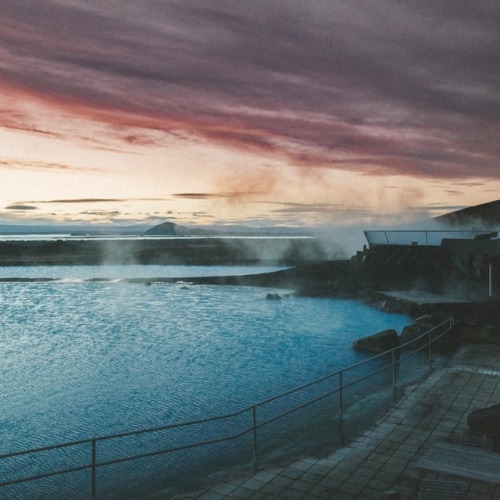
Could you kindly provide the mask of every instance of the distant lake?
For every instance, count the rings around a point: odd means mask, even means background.
[[[66,241],[71,240],[77,241],[82,240],[86,241],[91,240],[105,241],[112,240],[168,240],[193,240],[216,239],[247,239],[251,240],[268,239],[315,239],[311,236],[290,236],[262,235],[250,235],[232,236],[218,235],[208,236],[204,235],[196,236],[178,236],[156,235],[139,235],[135,234],[127,235],[69,234],[60,233],[54,234],[46,233],[48,234],[0,234],[0,241],[53,241],[62,240]]]

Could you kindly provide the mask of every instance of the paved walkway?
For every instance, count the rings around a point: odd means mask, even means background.
[[[466,417],[470,411],[500,402],[500,346],[476,345],[469,347],[457,356],[452,367],[434,369],[425,380],[406,389],[405,396],[377,424],[348,446],[337,450],[322,458],[304,457],[288,465],[263,467],[257,472],[252,471],[226,477],[195,492],[175,496],[176,500],[198,499],[209,500],[234,499],[329,499],[347,500],[397,498],[387,494],[391,491],[397,493],[403,499],[416,498],[418,472],[415,463],[432,444],[445,439],[454,433],[462,433],[467,430]],[[468,485],[468,498],[473,499],[493,498],[500,499],[500,486],[493,491],[484,484],[472,480]]]

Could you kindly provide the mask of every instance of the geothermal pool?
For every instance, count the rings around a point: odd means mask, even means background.
[[[73,268],[53,267],[0,268],[0,277],[59,278],[52,282],[0,282],[0,314],[2,318],[0,333],[0,400],[0,454],[49,445],[230,413],[318,378],[365,358],[351,349],[353,339],[391,327],[399,331],[411,321],[405,316],[383,313],[354,301],[285,296],[287,291],[248,287],[190,285],[186,279],[183,283],[146,285],[122,282],[122,278],[241,274],[275,269],[168,266],[85,266]],[[88,475],[87,471],[69,476],[9,488],[9,498],[55,498],[63,490],[61,497],[88,488]],[[20,472],[34,474],[50,460],[48,456],[30,462],[26,459],[0,461],[0,482],[16,476]],[[107,496],[113,497],[113,478],[130,476],[130,470],[148,470],[158,480],[155,462],[139,461],[120,473],[100,469],[98,478]],[[131,455],[139,444],[133,441],[112,445]],[[212,462],[225,451],[218,448],[201,458]],[[269,291],[284,295],[282,300],[265,300]],[[112,281],[91,281],[104,276]]]

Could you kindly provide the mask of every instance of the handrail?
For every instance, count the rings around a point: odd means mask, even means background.
[[[425,337],[429,336],[440,327],[448,323],[450,325],[449,328],[433,339],[431,343],[437,341],[444,335],[450,331],[454,321],[452,316],[441,323],[431,328],[425,332],[411,340],[396,347],[345,368],[337,371],[329,375],[315,381],[296,388],[292,390],[269,399],[257,404],[259,406],[278,399],[287,394],[300,390],[313,384],[321,382],[327,379],[358,367],[379,358],[385,357],[413,344]],[[335,393],[340,391],[340,387],[332,391],[300,405],[282,414],[276,416],[264,422],[261,426],[265,425],[306,406],[310,405]],[[383,366],[348,383],[343,383],[341,387],[344,389],[348,388],[373,376],[386,370],[389,366]],[[418,347],[411,353],[399,358],[398,363],[400,363],[406,359],[414,355],[414,353],[424,349],[429,346],[427,344]]]
[[[254,465],[257,466],[257,430],[275,421],[313,404],[334,394],[339,392],[339,417],[342,418],[343,408],[343,391],[391,367],[393,371],[393,387],[396,388],[395,364],[399,364],[416,353],[424,349],[429,348],[429,363],[432,359],[431,345],[451,330],[455,321],[452,316],[411,340],[394,348],[366,359],[317,379],[301,385],[275,396],[228,414],[144,429],[135,430],[30,449],[0,455],[0,460],[39,453],[53,450],[88,444],[92,445],[92,462],[70,468],[0,482],[0,487],[27,482],[88,469],[92,469],[92,498],[96,499],[96,468],[154,456],[234,440],[253,431]],[[252,424],[235,433],[223,436],[169,448],[98,462],[96,455],[96,444],[103,441],[185,427],[198,425],[237,417],[248,412],[252,412]],[[338,377],[339,383],[336,388],[292,407],[283,412],[261,421],[257,422],[256,413],[257,409],[282,398],[325,381],[334,377]],[[347,383],[343,383],[343,374],[349,371],[381,358],[387,358],[387,354],[391,354],[392,362]],[[395,354],[400,352],[404,349],[420,342],[427,337],[427,344],[419,345],[411,352],[395,359]],[[432,335],[444,326],[444,330],[436,335]]]
[[[37,448],[26,450],[0,455],[0,459],[11,458],[32,453],[36,453],[61,448],[80,445],[84,444],[88,444],[94,441],[101,441],[114,439],[147,433],[154,432],[187,426],[199,425],[203,423],[234,417],[244,413],[251,407],[248,407],[241,410],[220,416],[209,417],[202,419],[182,422],[175,424],[169,424],[167,425],[113,434],[92,438],[90,438]]]
[[[479,230],[451,229],[422,230],[416,229],[393,229],[389,230],[379,229],[373,230],[364,230],[364,235],[370,245],[414,245],[416,244],[424,246],[440,246],[443,239],[463,239],[472,240],[478,236],[488,234],[495,238],[499,231],[497,229]]]

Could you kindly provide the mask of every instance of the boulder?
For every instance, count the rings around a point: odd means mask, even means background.
[[[500,404],[497,404],[490,407],[476,410],[470,413],[467,418],[467,425],[473,434],[479,436],[485,436],[493,441],[493,451],[500,451]]]
[[[429,329],[433,327],[426,324],[420,323],[414,323],[403,328],[400,339],[401,344],[404,344],[408,342],[412,341],[429,330]],[[413,347],[417,347],[423,345],[427,343],[427,337],[423,337],[419,342],[413,344]]]
[[[416,318],[413,324],[404,327],[401,333],[400,340],[401,344],[404,344],[413,340],[445,320],[448,316],[441,314],[429,314]],[[418,342],[412,345],[416,347],[426,344],[428,340],[427,335]]]
[[[353,348],[356,350],[363,350],[380,353],[394,348],[399,346],[399,338],[397,332],[392,329],[388,329],[367,337],[360,338],[353,342]]]
[[[266,297],[267,300],[280,300],[281,298],[281,296],[279,294],[275,293],[268,293]]]

